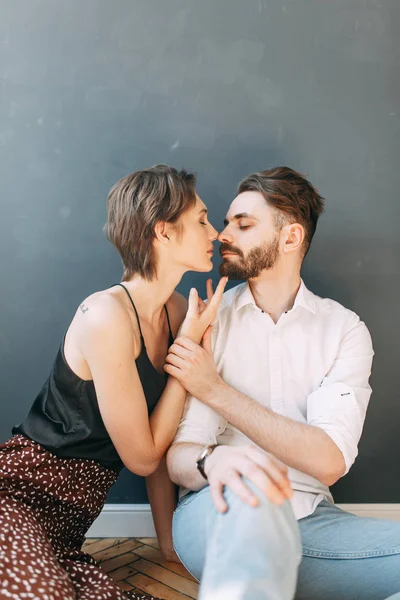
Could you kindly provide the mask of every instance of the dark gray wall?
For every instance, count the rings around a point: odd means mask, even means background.
[[[49,370],[60,340],[77,306],[83,297],[120,279],[120,260],[102,236],[106,195],[111,185],[126,173],[161,162],[197,170],[200,194],[209,207],[211,220],[219,229],[239,179],[255,170],[283,163],[307,173],[327,199],[327,210],[304,269],[304,278],[316,293],[332,297],[359,313],[371,329],[376,353],[372,384],[374,389],[357,465],[336,488],[336,500],[352,502],[395,502],[400,500],[400,481],[398,476],[400,412],[398,386],[399,333],[399,202],[397,197],[400,123],[399,45],[400,5],[397,0],[331,0],[327,3],[316,0],[201,0],[84,0],[2,0],[0,7],[1,88],[0,173],[1,226],[0,235],[0,365],[1,439],[8,437],[11,426],[23,417]],[[145,501],[143,482],[125,473],[110,497],[114,501]],[[180,285],[184,293],[193,282],[203,290],[206,277],[191,274]]]

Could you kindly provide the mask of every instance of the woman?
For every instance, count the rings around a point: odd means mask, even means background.
[[[175,378],[166,379],[163,369],[165,356],[182,321],[182,333],[199,343],[214,318],[226,281],[221,279],[214,296],[208,282],[208,307],[199,302],[196,290],[191,290],[187,315],[185,299],[173,290],[187,270],[205,272],[211,270],[212,245],[217,233],[208,221],[206,208],[196,193],[194,175],[161,165],[126,176],[112,188],[108,198],[108,218],[105,229],[108,238],[119,251],[124,267],[122,283],[89,296],[79,307],[66,333],[50,373],[25,420],[13,430],[13,437],[0,448],[0,597],[14,598],[79,600],[137,598],[135,594],[121,591],[116,585],[81,548],[86,532],[103,507],[107,493],[124,465],[133,472],[145,476],[158,472],[149,482],[149,495],[155,505],[155,522],[164,544],[164,554],[172,553],[168,521],[173,509],[172,483],[165,491],[167,501],[154,493],[158,480],[166,483],[166,476],[161,461],[175,434],[183,410],[185,391]]]

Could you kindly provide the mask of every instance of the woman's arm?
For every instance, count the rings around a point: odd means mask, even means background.
[[[100,411],[106,428],[121,459],[128,469],[140,475],[147,476],[156,470],[163,456],[173,440],[182,414],[186,392],[177,379],[171,376],[149,420],[146,401],[135,361],[135,343],[130,318],[123,306],[110,295],[103,295],[92,298],[85,302],[87,310],[81,315],[81,324],[79,328],[78,346],[89,367],[94,383]],[[204,310],[199,313],[197,292],[192,290],[190,295],[188,312],[182,327],[188,335],[199,341],[205,330],[214,319],[216,311],[222,296],[226,280],[222,278],[216,292]]]
[[[164,559],[169,561],[180,562],[176,554],[173,546],[172,531],[172,520],[177,501],[178,488],[169,478],[166,466],[166,457],[164,456],[155,472],[146,477],[146,483],[147,493],[151,508],[153,520],[161,552],[162,552]],[[187,311],[188,303],[186,298],[174,291],[167,305],[173,336],[175,337],[181,325]]]
[[[147,491],[151,507],[155,528],[161,551],[166,560],[171,561],[180,562],[174,550],[172,536],[172,519],[177,501],[177,487],[169,478],[166,465],[166,459],[164,457],[156,471],[146,478],[146,483]]]
[[[178,487],[171,480],[168,474],[166,463],[166,457],[164,456],[159,466],[155,472],[146,478],[146,482],[147,492],[151,507],[154,524],[161,552],[166,560],[180,563],[179,559],[173,547],[172,528],[173,513],[176,507],[178,494]],[[175,337],[181,325],[187,311],[187,300],[179,294],[174,292],[167,304],[174,338]],[[204,311],[204,304],[200,302],[200,309]],[[210,288],[207,293],[212,296],[212,291]]]
[[[138,475],[147,476],[155,470],[166,450],[173,440],[182,413],[185,397],[185,390],[176,379],[170,377],[158,403],[149,420],[147,405],[135,361],[136,349],[130,318],[127,312],[115,298],[105,295],[85,302],[87,311],[82,315],[78,342],[79,348],[89,367],[96,391],[99,407],[104,424],[121,459],[127,468]]]

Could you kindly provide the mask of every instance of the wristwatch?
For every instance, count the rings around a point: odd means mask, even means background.
[[[204,469],[205,461],[211,454],[213,451],[217,446],[216,444],[212,445],[209,445],[204,448],[197,459],[196,464],[199,471],[204,478],[204,479],[208,480],[207,476]]]

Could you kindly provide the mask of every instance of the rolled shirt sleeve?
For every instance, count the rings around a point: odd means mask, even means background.
[[[212,409],[201,402],[195,397],[188,395],[185,406],[183,415],[173,443],[187,442],[204,445],[211,445],[217,443],[217,436],[224,431],[226,425],[226,421]]]
[[[347,473],[354,462],[358,452],[358,444],[361,436],[371,392],[369,381],[374,353],[370,334],[366,326],[353,312],[352,317],[343,338],[340,349],[330,370],[326,375],[318,389],[310,394],[307,399],[307,420],[308,424],[319,427],[324,430],[335,443],[343,454]]]

